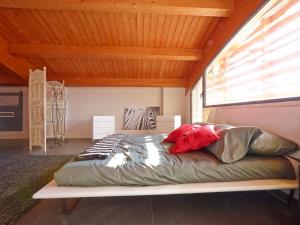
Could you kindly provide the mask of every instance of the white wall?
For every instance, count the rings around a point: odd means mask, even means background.
[[[186,123],[190,123],[192,122],[191,119],[192,121],[191,114],[191,92],[189,91],[185,96],[185,121]]]
[[[109,87],[105,88],[89,87],[67,87],[68,101],[67,110],[66,133],[67,138],[91,138],[92,134],[91,125],[92,127],[91,119],[93,115],[116,115],[116,131],[123,130],[124,120],[123,116],[125,107],[136,107],[159,106],[161,107],[161,113],[165,114],[182,115],[183,121],[185,121],[185,108],[186,101],[184,88],[159,88],[125,87],[117,87],[113,88]],[[138,132],[138,134],[142,134],[142,132]]]
[[[186,116],[186,100],[184,88],[153,88],[131,87],[67,87],[66,90],[68,97],[66,121],[66,138],[91,138],[91,125],[92,127],[91,119],[93,115],[116,115],[116,131],[123,129],[123,115],[125,107],[136,107],[157,106],[161,106],[161,113],[175,115],[181,115],[184,123]],[[17,132],[0,132],[0,139],[9,139],[28,138],[28,87],[0,87],[0,91],[5,92],[18,92],[19,90],[23,90],[23,131]],[[138,134],[142,134],[140,131]]]
[[[123,129],[123,118],[124,108],[129,107],[162,106],[162,88],[133,88],[129,87],[119,88],[120,87],[112,88],[82,87],[68,87],[67,90],[68,97],[66,129],[66,135],[70,138],[92,138],[92,124],[91,120],[93,115],[114,115],[116,119],[116,131]]]
[[[186,107],[187,101],[186,103],[185,89],[183,88],[163,88],[163,114],[166,115],[181,115],[182,117],[182,123],[186,123],[188,118],[187,119],[186,112]]]
[[[28,138],[29,134],[28,133],[28,88],[26,87],[2,87],[2,85],[0,88],[0,92],[14,92],[16,93],[20,91],[23,91],[23,131],[10,131],[8,132],[0,131],[0,139],[24,139]]]
[[[264,129],[287,138],[295,141],[300,145],[300,101],[292,101],[290,102],[273,103],[265,104],[246,105],[234,106],[220,107],[210,108],[206,108],[204,114],[204,120],[206,121],[220,123],[227,123],[237,125],[251,125],[258,126]]]

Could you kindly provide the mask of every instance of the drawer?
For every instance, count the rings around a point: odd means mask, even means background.
[[[115,126],[114,122],[108,122],[104,121],[106,122],[100,122],[98,121],[93,123],[93,127],[114,127]]]
[[[115,132],[115,129],[111,127],[107,128],[95,128],[94,126],[93,131],[93,133],[97,132],[97,133],[101,132],[100,133],[112,132]]]
[[[105,137],[111,134],[114,134],[112,133],[97,133],[93,134],[93,139],[100,139]]]
[[[115,121],[115,117],[113,116],[93,116],[93,122],[103,122],[101,121],[113,122]]]

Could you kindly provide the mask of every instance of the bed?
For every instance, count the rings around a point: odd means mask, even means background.
[[[56,172],[52,181],[33,196],[36,199],[45,199],[58,198],[62,199],[94,197],[123,196],[156,195],[220,192],[239,191],[262,190],[288,189],[293,190],[298,188],[297,169],[297,163],[288,157],[276,156],[267,156],[247,155],[243,159],[233,163],[222,163],[210,152],[205,149],[194,152],[176,155],[170,154],[168,150],[172,144],[163,142],[165,135],[143,136],[138,137],[125,135],[122,135],[116,146],[108,155],[106,150],[103,151],[107,156],[100,159],[98,158],[87,160],[79,157],[75,160],[67,163],[61,169]],[[66,206],[66,202],[64,201],[63,205]],[[64,208],[64,212],[68,211]]]

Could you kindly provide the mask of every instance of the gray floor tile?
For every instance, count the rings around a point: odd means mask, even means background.
[[[139,198],[122,198],[89,198],[81,200],[71,214],[67,216],[62,214],[60,210],[60,202],[57,200],[43,200],[22,218],[18,221],[16,225],[89,225],[153,225],[149,199],[141,197]]]
[[[91,139],[69,139],[65,141],[67,142],[62,143],[60,147],[52,148],[51,147],[52,143],[53,145],[53,140],[49,139],[51,140],[47,140],[47,149],[46,154],[49,155],[76,155],[84,151],[87,147],[92,145],[92,143]],[[23,139],[25,140],[1,140],[0,143],[0,151],[7,153],[14,154],[27,154],[40,155],[44,155],[45,153],[42,148],[38,147],[33,147],[32,153],[29,149],[29,145],[28,140]]]
[[[238,194],[226,193],[215,193],[211,194],[188,195],[180,196],[172,196],[174,197],[165,196],[152,198],[152,202],[154,211],[154,217],[155,225],[174,225],[172,224],[181,225],[242,225],[275,225],[270,219],[259,213],[254,209],[245,203],[245,201],[240,198]]]
[[[297,225],[299,224],[298,219],[296,215],[299,215],[299,210],[297,206],[297,202],[295,201],[289,206],[287,206],[282,203],[281,203],[275,198],[266,192],[245,192],[240,194],[240,196],[250,204],[258,211],[273,221],[278,225]]]

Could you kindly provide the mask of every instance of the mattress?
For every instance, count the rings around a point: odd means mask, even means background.
[[[206,150],[201,150],[189,153],[174,155],[167,152],[171,144],[162,142],[164,136],[162,135],[137,137],[124,135],[120,143],[122,147],[116,147],[110,155],[105,159],[100,159],[77,161],[70,161],[54,174],[54,178],[58,186],[77,186],[84,187],[107,186],[118,186],[122,185],[131,186],[140,186],[187,183],[216,182],[242,181],[249,180],[272,179],[295,179],[296,177],[294,169],[291,163],[283,157],[278,156],[276,157],[248,155],[243,159],[233,163],[227,164],[221,162],[214,156]]]

